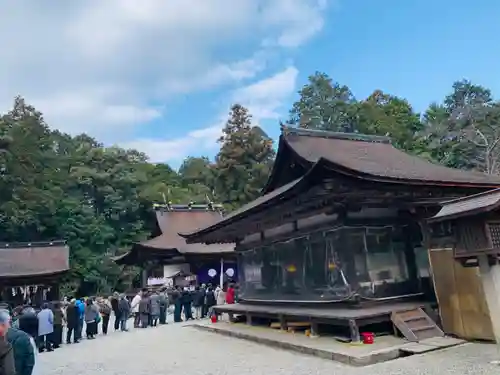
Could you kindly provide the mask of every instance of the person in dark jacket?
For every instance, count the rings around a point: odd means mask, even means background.
[[[168,298],[166,291],[164,291],[164,290],[160,292],[159,297],[160,310],[159,323],[162,324],[167,324],[167,318]]]
[[[23,331],[29,335],[35,340],[38,336],[38,319],[35,310],[29,305],[24,307],[18,319],[18,328]]]
[[[11,318],[9,312],[5,309],[0,311],[0,375],[17,375],[16,373],[14,353],[12,345],[7,341],[6,336],[10,327],[10,322]]]
[[[11,345],[13,350],[16,374],[19,375],[31,375],[33,371],[35,364],[35,353],[34,348],[30,340],[30,336],[26,333],[19,329],[10,328],[7,333],[6,339]]]
[[[116,331],[120,329],[120,312],[118,306],[120,298],[118,293],[114,292],[112,297],[110,299],[111,306],[114,314],[115,315],[114,326],[114,330]]]
[[[216,299],[215,294],[212,287],[210,286],[207,291],[206,294],[206,305],[207,313],[211,313],[212,307],[216,305]]]
[[[53,348],[55,349],[59,348],[62,342],[63,326],[63,313],[62,308],[60,302],[54,302],[52,305],[52,310],[54,317],[54,329],[51,340],[52,340]]]
[[[184,314],[185,320],[186,321],[193,319],[192,312],[192,307],[193,295],[186,287],[181,294],[182,305]]]
[[[141,328],[147,328],[149,323],[150,315],[150,301],[149,297],[147,293],[143,293],[141,299],[139,303],[139,314],[140,316]]]
[[[181,295],[179,287],[177,287],[173,290],[172,295],[172,301],[174,305],[174,322],[181,322],[182,320],[181,316],[182,310],[182,304]]]
[[[76,304],[76,300],[72,299],[67,307],[66,312],[67,327],[66,338],[66,343],[69,344],[71,343],[71,337],[73,334],[73,342],[78,344],[79,340],[78,334],[79,316],[79,310]]]
[[[128,320],[130,316],[131,309],[131,305],[127,298],[125,294],[122,294],[118,303],[118,307],[120,316],[120,330],[124,332],[128,331],[127,324]]]
[[[195,310],[195,319],[201,319],[202,317],[202,313],[204,304],[205,296],[205,290],[197,286],[194,293],[193,294],[193,306]]]

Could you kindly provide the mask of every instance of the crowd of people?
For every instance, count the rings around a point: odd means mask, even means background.
[[[215,289],[210,285],[206,286],[206,285],[197,286],[192,290],[186,287],[184,288],[178,287],[174,289],[171,295],[172,301],[174,308],[173,314],[174,322],[181,322],[183,315],[185,321],[192,319],[201,319],[213,314],[212,307],[216,305],[236,303],[236,290],[235,285],[231,283],[221,288],[218,285]],[[193,315],[193,308],[194,310],[194,318]]]
[[[111,317],[114,316],[114,331],[128,332],[128,320],[133,317],[133,328],[146,328],[166,324],[169,306],[173,306],[173,314],[174,322],[178,322],[205,318],[213,313],[212,307],[217,304],[235,303],[236,294],[234,285],[230,284],[223,288],[202,285],[194,288],[178,287],[171,290],[151,291],[142,288],[130,301],[125,294],[115,293],[107,298],[99,297],[72,299],[43,304],[38,311],[30,305],[19,306],[13,309],[6,305],[0,305],[0,375],[36,375],[36,353],[51,352],[59,348],[63,344],[78,344],[84,335],[89,340],[95,339],[99,332],[107,336]]]

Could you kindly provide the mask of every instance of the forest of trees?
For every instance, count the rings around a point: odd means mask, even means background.
[[[137,275],[137,270],[124,270],[112,262],[111,257],[125,252],[133,242],[148,238],[154,225],[153,204],[167,199],[173,203],[206,202],[207,197],[224,205],[228,212],[256,198],[266,181],[275,156],[273,143],[262,129],[254,125],[247,109],[238,104],[233,105],[220,140],[220,149],[214,160],[206,157],[188,157],[177,172],[166,164],[151,164],[145,154],[116,147],[105,147],[97,140],[87,135],[71,136],[50,128],[41,113],[17,96],[11,110],[0,117],[0,242],[29,242],[65,239],[70,248],[72,270],[68,278],[68,289],[75,289],[82,280],[93,283],[102,291],[110,291],[119,282],[126,285]],[[325,73],[316,73],[300,91],[299,100],[293,104],[286,122],[289,126],[345,132],[355,132],[390,136],[396,146],[437,163],[463,169],[474,169],[493,174],[499,173],[500,144],[500,102],[495,101],[488,89],[464,80],[456,82],[441,103],[432,103],[424,113],[416,113],[405,99],[376,90],[367,99],[357,100],[348,87],[333,81]]]

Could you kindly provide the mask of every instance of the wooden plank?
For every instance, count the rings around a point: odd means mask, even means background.
[[[434,287],[439,305],[439,311],[443,329],[446,333],[469,339],[493,340],[493,332],[482,286],[477,269],[473,268],[466,268],[453,259],[453,248],[434,249],[429,252],[430,263],[433,276]]]

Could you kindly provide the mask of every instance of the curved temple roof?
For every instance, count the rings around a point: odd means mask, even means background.
[[[61,273],[69,270],[69,250],[64,241],[56,242],[32,243],[6,243],[0,245],[0,278],[28,277],[51,275]]]
[[[190,244],[186,243],[186,239],[178,233],[195,231],[220,221],[222,217],[219,211],[211,209],[206,206],[198,207],[194,205],[191,209],[187,206],[168,206],[165,208],[156,208],[156,214],[157,222],[161,232],[160,236],[138,243],[133,246],[132,250],[120,256],[113,258],[119,264],[137,263],[134,254],[140,247],[144,251],[149,251],[164,252],[166,257],[170,258],[181,255],[208,254],[219,254],[230,253],[234,251],[234,244],[221,244],[207,245],[200,243]],[[171,255],[166,254],[170,251]]]
[[[270,203],[301,192],[302,183],[314,169],[326,168],[330,171],[362,180],[406,185],[492,189],[500,187],[500,177],[444,167],[406,153],[394,147],[386,137],[287,128],[283,128],[280,136],[278,154],[271,174],[262,196],[227,216],[223,220],[196,231],[181,233],[189,243],[203,240],[204,235],[227,226],[232,222],[249,214]]]

